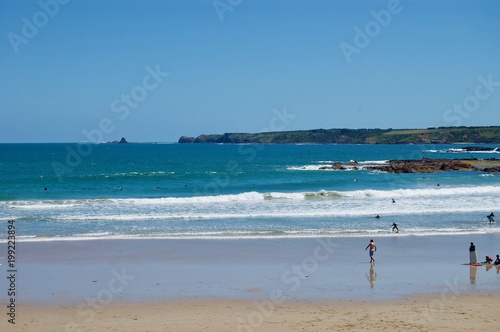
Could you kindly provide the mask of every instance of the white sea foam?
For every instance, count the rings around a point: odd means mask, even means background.
[[[411,189],[399,189],[383,191],[384,190],[375,190],[369,189],[365,190],[353,191],[343,193],[344,196],[359,198],[373,197],[384,198],[407,197],[405,198],[414,197],[423,197],[432,198],[466,196],[472,196],[483,195],[487,196],[500,194],[500,186],[485,186],[477,187],[479,186],[456,187],[444,187],[441,186],[433,188]]]
[[[330,191],[322,190],[315,192],[276,192],[262,193],[254,191],[237,194],[182,197],[110,199],[51,200],[34,200],[6,201],[0,202],[0,206],[4,206],[11,209],[55,209],[53,210],[86,206],[108,206],[112,207],[119,206],[146,206],[189,205],[238,202],[258,202],[271,199],[302,200],[316,197],[319,199],[325,197],[363,199],[416,198],[421,197],[430,199],[452,197],[450,198],[467,197],[471,199],[478,196],[490,197],[500,195],[500,186],[470,186],[452,187],[438,186],[440,187],[409,189],[380,190],[370,189],[347,191]]]
[[[370,161],[362,161],[357,163],[360,164],[367,165],[365,164],[372,165],[383,165],[388,163],[390,161],[388,160],[374,160]]]
[[[369,166],[378,166],[387,164],[390,160],[378,160],[360,161],[356,161],[352,160],[348,163],[342,162],[343,166],[342,171],[357,170],[363,170]],[[327,167],[335,163],[337,161],[317,161],[321,164],[314,164],[298,166],[291,166],[287,167],[287,170],[298,171],[307,171],[328,170],[332,169],[321,169]]]
[[[500,153],[500,152],[499,148],[495,148],[492,150],[480,150],[476,151],[472,150],[468,150],[464,148],[451,148],[447,149],[433,149],[423,150],[423,152],[436,153],[461,153],[482,154],[493,154]]]
[[[24,241],[36,241],[143,238],[260,238],[336,236],[340,237],[373,235],[390,236],[387,230],[392,220],[402,224],[403,229],[400,235],[424,235],[498,233],[500,228],[488,227],[486,214],[497,209],[500,186],[448,186],[411,189],[330,191],[324,190],[301,192],[275,192],[263,193],[254,191],[232,195],[150,198],[57,200],[34,201],[0,201],[0,213],[5,216],[9,215],[17,219],[23,230],[40,228],[37,237],[29,237],[30,230],[18,235]],[[373,217],[379,213],[383,218],[376,221]],[[393,198],[397,203],[390,203]]]
[[[353,231],[344,231],[324,229],[318,230],[286,231],[221,231],[164,233],[150,234],[129,234],[95,233],[79,234],[71,236],[17,236],[17,242],[42,242],[65,241],[117,240],[140,239],[146,240],[159,239],[168,239],[173,240],[192,239],[211,240],[215,239],[222,240],[249,239],[308,238],[330,237],[353,238],[385,237],[428,236],[451,236],[471,234],[500,234],[500,229],[495,228],[473,229],[475,230],[457,228],[425,229],[419,229],[412,228],[401,230],[397,235],[386,229],[369,229]],[[6,243],[6,240],[0,240],[0,243]]]
[[[287,170],[298,171],[315,171],[320,170],[321,167],[325,167],[325,165],[305,165],[301,166],[291,166],[287,167]]]

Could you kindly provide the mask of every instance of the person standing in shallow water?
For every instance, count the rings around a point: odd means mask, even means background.
[[[374,253],[377,249],[377,248],[372,238],[370,241],[370,242],[365,249],[366,251],[369,247],[370,248],[369,252],[370,260],[371,263],[376,261],[375,260],[373,257]]]
[[[477,264],[477,255],[475,250],[475,246],[473,242],[471,242],[470,245],[469,250],[470,260],[470,264]]]

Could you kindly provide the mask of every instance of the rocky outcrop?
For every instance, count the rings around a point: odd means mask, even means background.
[[[468,163],[461,160],[433,159],[424,158],[420,160],[393,160],[389,161],[389,165],[371,166],[367,169],[375,169],[391,173],[428,173],[448,171],[458,171],[473,170],[476,168],[470,163]]]
[[[475,159],[437,159],[423,158],[419,160],[391,160],[383,164],[365,164],[361,165],[354,161],[347,163],[336,162],[329,166],[323,166],[319,169],[342,170],[356,170],[360,169],[369,170],[376,170],[391,173],[429,173],[449,171],[466,171],[479,170],[487,172],[500,172],[500,160],[494,159],[489,159],[486,166],[483,161]]]
[[[500,166],[496,166],[498,167],[485,167],[481,169],[484,171],[490,173],[496,173],[500,172]]]
[[[124,137],[122,137],[120,141],[110,141],[104,143],[106,144],[124,144],[128,143]]]

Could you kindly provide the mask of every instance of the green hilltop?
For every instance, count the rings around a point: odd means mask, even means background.
[[[232,133],[205,135],[194,137],[181,136],[178,143],[227,143],[270,144],[297,144],[302,143],[313,144],[425,144],[478,143],[500,143],[500,126],[476,127],[444,127],[421,129],[320,129],[272,132],[254,133]]]

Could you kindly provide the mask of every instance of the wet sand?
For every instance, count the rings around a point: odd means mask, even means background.
[[[433,330],[447,328],[455,330],[474,330],[490,326],[496,322],[495,302],[499,300],[500,270],[493,266],[469,267],[468,262],[468,245],[473,240],[480,260],[487,255],[494,257],[500,250],[496,234],[416,237],[396,235],[374,239],[378,247],[375,264],[371,266],[366,248],[370,238],[249,239],[243,240],[125,240],[46,242],[27,242],[19,244],[16,283],[16,330],[67,331],[129,330],[144,331],[188,331],[206,328],[210,331],[295,330],[359,329],[364,328]],[[2,305],[9,302],[7,281],[5,277],[0,283],[0,298]],[[0,322],[1,332],[12,327],[5,316]],[[0,269],[6,275],[5,263]]]

